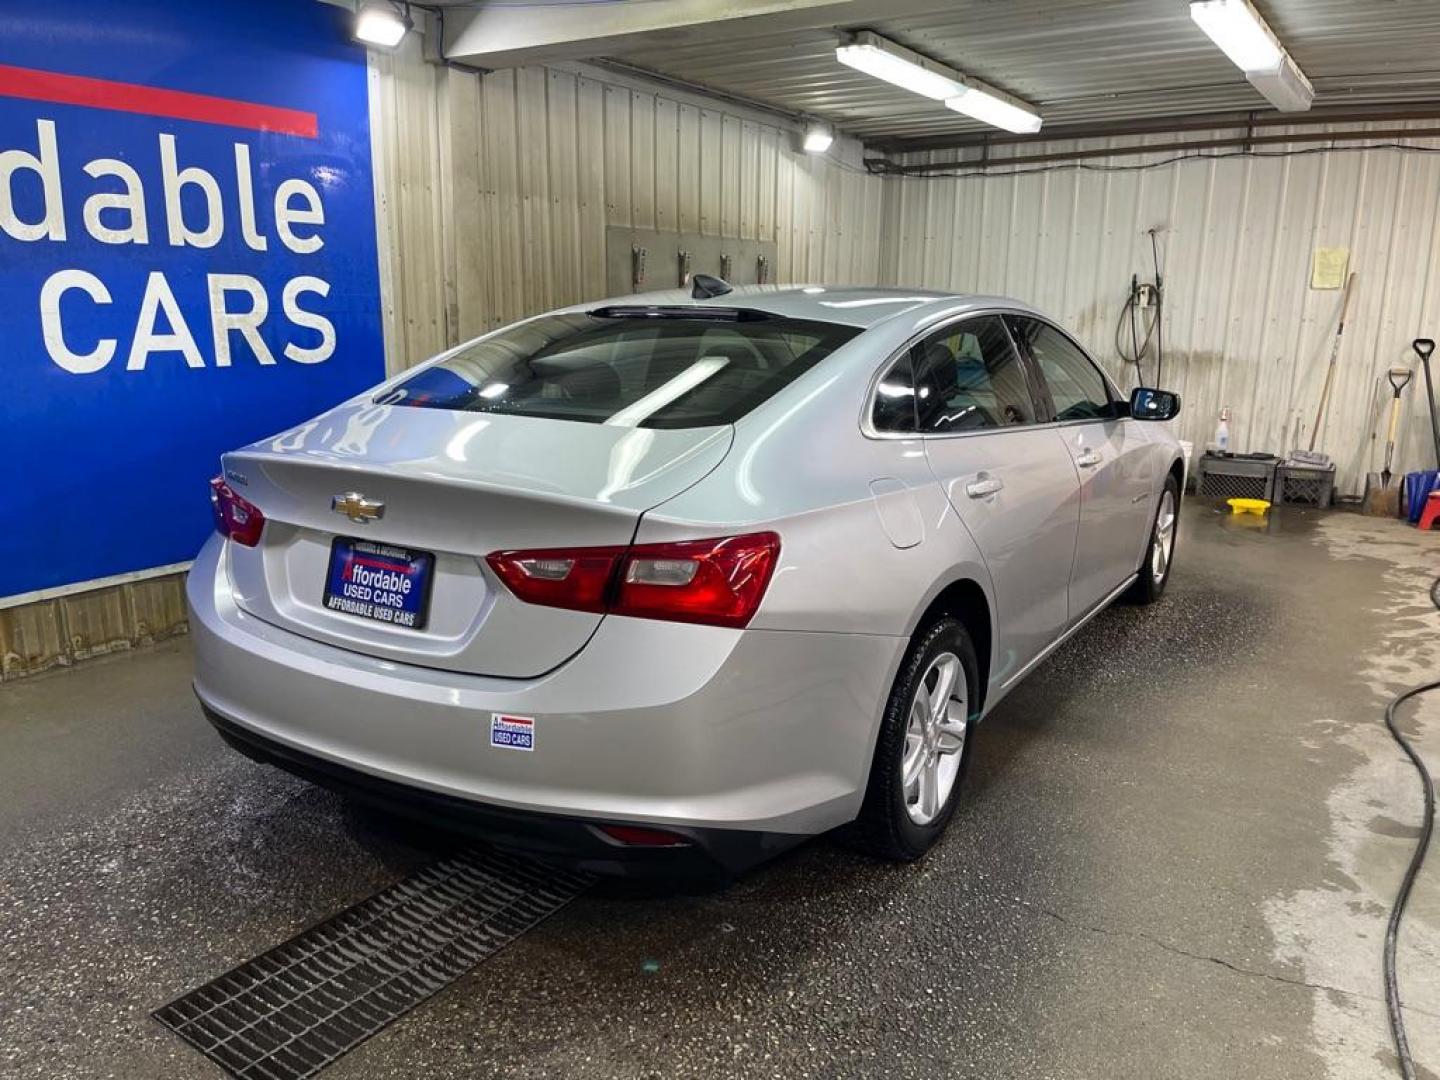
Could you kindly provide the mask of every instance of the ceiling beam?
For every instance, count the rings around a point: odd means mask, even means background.
[[[1100,124],[1074,124],[1047,128],[1044,133],[1031,136],[1000,133],[972,132],[949,135],[889,138],[874,136],[865,139],[867,147],[880,152],[894,154],[940,150],[982,149],[987,147],[1032,145],[1072,140],[1087,140],[1234,129],[1260,129],[1270,127],[1302,127],[1318,125],[1440,119],[1440,101],[1370,107],[1340,106],[1313,109],[1303,114],[1279,113],[1272,110],[1195,114]],[[1148,148],[1138,146],[1120,151],[1128,153]]]
[[[472,7],[443,9],[443,55],[449,62],[490,69],[621,54],[628,48],[671,33],[695,41],[694,32],[707,28],[741,29],[748,23],[762,26],[768,32],[842,23],[858,8],[856,0],[650,0],[644,3],[564,4],[495,3]]]
[[[1229,149],[1250,152],[1257,146],[1281,146],[1300,143],[1397,142],[1410,139],[1432,139],[1440,136],[1440,126],[1421,128],[1367,128],[1350,131],[1327,130],[1269,135],[1244,134],[1207,139],[1142,144],[1120,147],[1060,150],[1002,158],[897,164],[885,159],[867,159],[866,164],[875,171],[887,174],[914,175],[980,175],[990,169],[1008,169],[1111,157],[1123,157],[1159,153],[1188,154],[1200,151]]]

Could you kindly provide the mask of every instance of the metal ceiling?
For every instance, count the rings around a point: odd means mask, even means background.
[[[832,52],[843,30],[869,29],[1039,105],[1048,128],[1271,109],[1266,102],[1190,20],[1186,0],[896,0],[857,0],[845,24],[766,33],[762,23],[745,28],[716,23],[699,30],[655,33],[617,60],[796,112],[821,116],[867,142],[900,149],[904,142],[980,133],[991,130],[943,107],[839,65]],[[1440,0],[1257,0],[1257,6],[1316,87],[1315,107],[1376,107],[1440,99]]]

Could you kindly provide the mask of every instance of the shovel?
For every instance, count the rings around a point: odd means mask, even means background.
[[[1390,485],[1395,444],[1400,413],[1401,393],[1412,377],[1411,370],[1397,367],[1389,370],[1387,374],[1393,393],[1388,430],[1384,468],[1379,477],[1372,473],[1367,475],[1362,508],[1363,513],[1374,516],[1399,516],[1399,488],[1391,489]]]
[[[1437,463],[1437,468],[1440,468],[1440,413],[1438,415],[1434,389],[1431,380],[1430,360],[1435,348],[1435,341],[1431,339],[1417,338],[1412,342],[1412,348],[1420,359],[1423,367]]]
[[[1381,473],[1383,485],[1388,490],[1392,474],[1391,470],[1401,409],[1401,394],[1413,375],[1411,370],[1396,367],[1389,370],[1388,379],[1393,390],[1393,397],[1386,446],[1385,463]]]

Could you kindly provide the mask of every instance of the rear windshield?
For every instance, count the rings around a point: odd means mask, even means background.
[[[701,317],[654,314],[646,308],[620,316],[573,314],[548,316],[521,324],[469,346],[412,376],[379,398],[380,403],[475,412],[500,413],[633,427],[684,428],[731,424],[779,391],[859,332],[856,328],[828,323],[765,317],[747,311]]]

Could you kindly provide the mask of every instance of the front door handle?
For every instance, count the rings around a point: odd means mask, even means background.
[[[1103,459],[1102,455],[1098,451],[1092,450],[1085,450],[1075,457],[1074,461],[1077,466],[1087,468],[1098,466],[1102,463]]]
[[[968,496],[972,498],[984,498],[995,494],[1002,490],[1004,486],[1002,479],[991,477],[968,482],[965,489]]]

